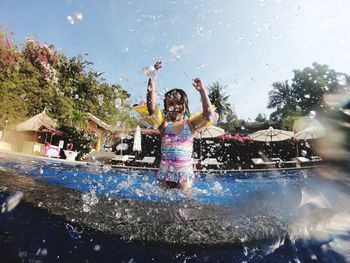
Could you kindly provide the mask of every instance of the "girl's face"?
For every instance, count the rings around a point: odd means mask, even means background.
[[[178,93],[174,93],[176,94],[171,94],[166,97],[166,110],[171,120],[178,120],[183,119],[185,110],[184,104],[182,101],[181,95]]]

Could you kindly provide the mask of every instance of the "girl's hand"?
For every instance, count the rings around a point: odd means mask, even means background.
[[[162,61],[157,61],[154,65],[154,69],[157,70],[161,68],[162,66]]]
[[[196,78],[192,80],[192,84],[195,88],[197,91],[201,91],[205,89],[204,88],[202,81],[198,78]]]

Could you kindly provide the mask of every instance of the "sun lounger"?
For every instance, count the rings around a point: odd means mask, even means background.
[[[282,161],[280,166],[283,168],[288,168],[297,167],[297,161],[293,160],[290,160],[286,161]]]
[[[218,168],[221,168],[222,167],[224,163],[220,162],[218,162],[216,158],[208,158],[204,160],[200,163],[203,165],[209,167],[214,166]]]
[[[251,159],[253,163],[256,168],[276,168],[276,166],[278,162],[276,161],[265,161],[261,158],[251,158]]]
[[[125,162],[129,161],[128,160],[128,156],[126,155],[117,155],[111,159],[112,163],[116,164],[118,163],[122,163],[124,166]]]
[[[310,159],[305,157],[295,157],[294,159],[298,162],[299,166],[303,167],[306,166],[312,166],[321,164],[322,160],[323,162],[322,158],[321,158],[317,156],[318,157],[311,157]]]
[[[155,157],[145,156],[144,158],[140,160],[136,160],[135,162],[142,165],[143,164],[152,165],[154,162],[156,158]]]
[[[322,158],[318,156],[310,156],[310,160],[315,162],[322,161]]]
[[[118,155],[112,158],[113,161],[120,161],[124,162],[128,160],[128,156],[126,155]]]

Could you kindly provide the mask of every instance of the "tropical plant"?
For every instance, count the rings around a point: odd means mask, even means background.
[[[256,122],[266,122],[267,121],[266,114],[262,113],[259,113],[255,119]]]
[[[311,110],[315,110],[322,111],[326,108],[322,101],[324,94],[332,93],[336,93],[343,92],[345,87],[348,82],[349,84],[350,77],[346,74],[338,72],[326,65],[319,64],[315,62],[312,65],[312,67],[307,67],[301,70],[294,70],[294,76],[292,86],[294,91],[295,97],[301,110],[304,115],[308,114]]]
[[[231,104],[228,101],[229,96],[225,96],[225,90],[226,86],[224,86],[217,81],[213,83],[208,87],[209,93],[208,95],[211,102],[216,108],[216,112],[219,114],[220,118],[219,117],[219,122],[223,122],[228,114],[232,112]]]
[[[268,108],[273,108],[277,109],[270,115],[270,120],[280,121],[288,116],[297,112],[296,116],[309,114],[310,110],[324,111],[328,106],[323,104],[323,98],[325,94],[334,93],[340,93],[345,91],[347,83],[350,81],[350,76],[344,73],[338,72],[326,65],[322,65],[315,62],[311,67],[307,67],[301,70],[294,70],[294,75],[291,86],[289,85],[287,81],[273,83],[273,89],[269,93],[269,101]]]
[[[53,45],[45,44],[40,44],[38,40],[32,39],[26,39],[22,50],[18,50],[16,46],[5,33],[0,30],[0,127],[4,127],[5,123],[10,127],[41,112],[46,108],[55,119],[61,124],[76,126],[79,129],[86,127],[87,122],[86,113],[89,112],[108,123],[115,126],[118,120],[125,123],[125,127],[135,127],[137,122],[130,114],[130,94],[122,86],[106,83],[101,73],[93,71],[90,66],[94,64],[86,59],[87,54],[75,56],[69,59],[64,55],[57,52]]]
[[[78,152],[79,152],[79,154],[76,158],[80,159],[86,154],[90,152],[94,147],[96,143],[96,139],[95,135],[90,132],[86,130],[80,129],[76,129],[75,127],[65,126],[65,125],[58,128],[64,133],[66,138],[73,143],[74,147],[73,149]]]
[[[277,108],[276,112],[272,114],[272,116],[276,116],[276,115],[280,118],[282,118],[288,115],[290,111],[295,111],[297,103],[295,99],[294,91],[292,87],[289,85],[287,80],[283,82],[275,82],[272,84],[273,88],[269,93],[269,100],[267,108]]]

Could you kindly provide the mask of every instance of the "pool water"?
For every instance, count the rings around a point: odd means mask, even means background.
[[[174,189],[166,190],[159,187],[156,182],[156,171],[123,169],[97,163],[90,165],[75,165],[53,162],[49,160],[44,160],[23,158],[20,160],[6,159],[3,155],[3,167],[11,171],[15,171],[32,177],[50,184],[86,192],[93,192],[98,195],[110,196],[135,200],[146,200],[154,202],[162,201],[170,203],[221,204],[231,204],[239,202],[243,202],[254,193],[270,193],[274,195],[284,195],[291,192],[299,193],[300,197],[301,188],[305,188],[310,182],[309,177],[314,174],[314,170],[308,169],[252,172],[216,173],[206,173],[204,172],[196,174],[196,179],[193,189],[186,191]]]
[[[272,218],[280,220],[286,227],[286,231],[281,234],[271,233],[271,238],[259,239],[249,238],[254,242],[247,242],[242,234],[241,242],[234,245],[215,246],[156,243],[133,240],[129,237],[115,236],[91,228],[83,224],[75,224],[40,208],[40,206],[21,201],[14,210],[1,213],[0,228],[0,250],[1,262],[350,262],[350,237],[348,225],[340,229],[339,224],[337,230],[332,232],[328,229],[316,232],[326,221],[331,223],[338,211],[335,207],[334,202],[343,209],[342,213],[347,212],[335,196],[339,196],[338,189],[319,179],[319,169],[308,169],[250,172],[214,173],[197,173],[193,189],[185,191],[175,189],[165,190],[156,185],[155,171],[121,169],[99,164],[83,165],[64,164],[48,160],[0,154],[0,166],[5,169],[61,189],[78,191],[84,204],[80,209],[88,215],[101,198],[139,201],[162,205],[168,204],[199,207],[215,206],[220,207],[234,207],[248,222],[258,229],[265,226],[266,222],[259,223],[260,218]],[[5,204],[10,196],[3,185],[0,192],[0,202]],[[317,189],[323,189],[322,195],[317,195]],[[244,222],[237,226],[237,231],[244,226]],[[65,202],[70,202],[68,195]],[[45,195],[41,199],[45,203]],[[308,235],[304,235],[305,228]]]

